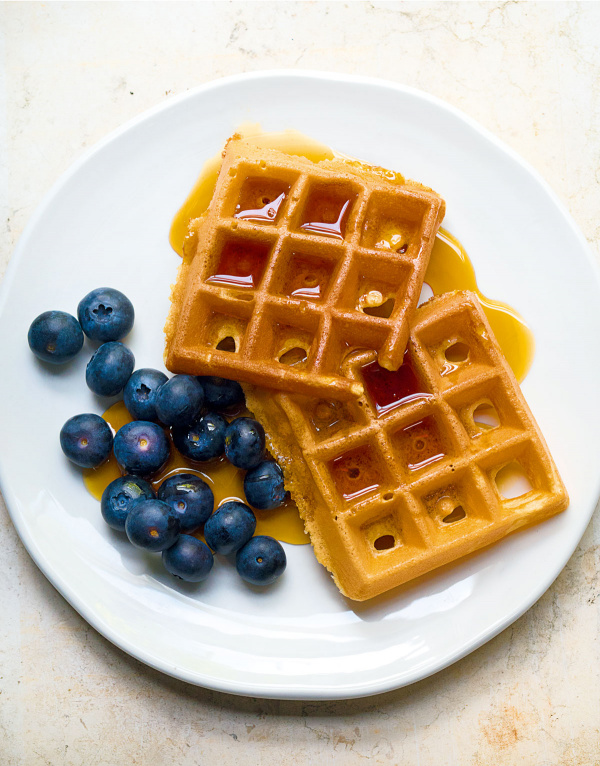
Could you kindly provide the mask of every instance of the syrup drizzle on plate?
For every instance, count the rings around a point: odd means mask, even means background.
[[[243,488],[244,471],[235,467],[224,458],[203,464],[194,464],[187,460],[179,453],[171,442],[171,455],[163,469],[149,481],[155,491],[166,478],[179,473],[190,473],[200,477],[209,485],[214,494],[215,508],[230,499],[246,503]],[[280,508],[270,511],[254,510],[257,520],[256,534],[270,535],[281,541],[296,544],[305,544],[309,542],[295,504],[288,498]],[[88,491],[99,501],[104,490],[109,483],[123,474],[112,453],[108,460],[96,469],[84,469],[84,483]],[[103,416],[115,432],[123,425],[133,420],[125,406],[124,402],[120,401],[110,407]],[[201,533],[195,533],[198,538],[203,539]]]

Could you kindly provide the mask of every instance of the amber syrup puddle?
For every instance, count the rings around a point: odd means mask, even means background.
[[[445,230],[439,229],[424,280],[435,295],[457,290],[471,290],[477,294],[500,346],[520,383],[530,369],[534,353],[533,335],[519,314],[508,305],[486,298],[478,288],[473,267],[467,253],[458,240]],[[429,393],[421,391],[417,378],[407,362],[396,373],[390,373],[374,362],[361,370],[366,386],[380,414],[414,399],[429,397]],[[213,195],[222,160],[221,152],[206,162],[197,181],[173,221],[169,236],[170,244],[179,255],[183,255],[190,220],[199,217],[207,210]],[[244,125],[236,131],[249,143],[303,157],[316,162],[342,157],[352,165],[364,167],[363,163],[336,153],[329,147],[293,130],[277,133],[263,133],[258,125]],[[174,473],[188,471],[204,478],[213,488],[216,507],[227,498],[243,499],[243,473],[225,461],[200,468],[185,461],[173,447],[171,459],[164,470],[152,482],[156,488],[164,478]],[[347,501],[377,488],[382,478],[373,472],[368,456],[351,452],[336,458],[331,466],[339,491]],[[257,512],[257,532],[271,535],[281,540],[298,544],[309,542],[295,505],[290,499],[283,508],[264,513]],[[427,424],[423,421],[397,437],[408,448],[407,467],[415,471],[427,462],[441,458],[444,454],[438,444],[426,444],[419,434]],[[255,253],[246,266],[223,262],[212,280],[238,287],[253,287],[262,275],[262,261]],[[279,194],[272,199],[264,198],[264,205],[241,205],[234,216],[253,220],[274,221],[286,195]],[[121,473],[112,457],[105,465],[86,475],[86,486],[95,497],[100,497],[105,486]],[[348,206],[341,203],[337,217],[327,214],[325,222],[312,219],[303,225],[316,233],[337,237],[343,236],[344,215]],[[318,300],[322,298],[327,280],[311,266],[313,280],[299,284],[293,276],[293,296]],[[115,429],[130,418],[123,404],[119,403],[108,410],[104,417]],[[375,167],[376,172],[389,180],[401,183],[403,178],[396,173]]]
[[[240,288],[255,288],[261,279],[266,263],[268,252],[259,244],[253,246],[247,243],[242,246],[235,242],[229,242],[224,248],[220,258],[216,273],[207,279],[208,283]]]
[[[459,241],[444,229],[439,229],[424,280],[436,295],[455,290],[470,290],[477,294],[496,338],[518,381],[522,382],[530,369],[535,351],[535,342],[532,332],[518,313],[505,303],[487,298],[478,288],[473,266],[465,250]]]
[[[333,216],[329,210],[323,210],[319,217],[334,220],[310,220],[300,226],[302,230],[324,236],[340,239],[344,239],[344,233],[343,224],[346,213],[351,201],[349,199],[344,201],[337,219]],[[318,214],[318,208],[315,212]],[[313,216],[308,217],[313,219]]]
[[[365,446],[356,448],[341,455],[330,462],[330,469],[337,488],[344,500],[349,501],[376,490],[382,484],[382,476],[369,448]]]
[[[394,437],[399,454],[403,457],[406,466],[409,471],[415,471],[440,460],[445,456],[439,437],[437,427],[433,416],[428,416],[401,429]]]
[[[423,390],[410,363],[409,353],[407,349],[404,355],[403,363],[397,371],[389,371],[381,367],[376,360],[365,365],[361,369],[361,374],[370,398],[374,405],[379,416],[406,403],[420,399],[431,398],[431,394]]]
[[[227,500],[235,500],[246,502],[243,489],[244,471],[235,467],[224,458],[204,464],[194,464],[184,458],[176,449],[171,440],[171,455],[165,467],[149,481],[156,491],[164,480],[170,476],[180,473],[190,473],[201,477],[212,489],[216,508]],[[292,500],[288,499],[277,509],[270,511],[254,510],[257,520],[256,534],[269,535],[284,542],[295,544],[305,544],[309,541],[296,507]],[[104,490],[109,483],[123,474],[112,453],[108,460],[98,468],[84,470],[84,482],[87,489],[99,501]],[[102,416],[115,432],[125,424],[134,420],[121,400],[113,405]],[[202,538],[201,532],[195,535]]]
[[[234,213],[234,218],[265,223],[271,223],[276,217],[278,212],[286,197],[286,193],[282,193],[272,201],[265,198],[261,201],[265,202],[261,208],[240,209]]]

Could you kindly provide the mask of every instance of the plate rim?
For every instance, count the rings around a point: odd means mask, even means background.
[[[534,605],[554,582],[576,549],[597,506],[592,505],[590,512],[579,516],[577,542],[574,548],[560,558],[535,591],[517,607],[468,641],[458,650],[407,678],[399,679],[400,672],[369,683],[352,684],[340,683],[306,687],[301,684],[288,684],[284,687],[271,684],[258,685],[254,683],[217,678],[184,669],[174,663],[169,664],[138,647],[112,628],[81,599],[41,553],[18,510],[19,501],[12,490],[0,457],[0,486],[10,518],[25,548],[41,572],[86,622],[117,647],[152,668],[180,680],[212,690],[236,695],[289,700],[335,700],[365,697],[398,689],[424,679],[448,667],[477,649],[513,623]],[[508,156],[533,178],[554,204],[578,241],[595,278],[596,288],[600,293],[600,267],[589,245],[568,209],[540,173],[505,142],[461,110],[438,97],[416,88],[380,78],[316,70],[292,69],[268,69],[236,74],[210,80],[183,93],[170,97],[121,124],[84,151],[59,177],[41,199],[24,227],[11,256],[0,286],[0,314],[4,310],[16,273],[31,234],[56,195],[89,159],[120,136],[153,116],[169,109],[179,103],[219,88],[251,80],[290,79],[305,79],[355,84],[386,89],[418,98],[454,116]],[[600,474],[595,481],[594,497],[600,496]]]

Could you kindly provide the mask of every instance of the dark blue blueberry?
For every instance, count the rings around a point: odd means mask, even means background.
[[[175,544],[180,532],[180,526],[178,517],[168,505],[157,499],[144,499],[136,502],[130,510],[125,523],[125,531],[131,543],[137,547],[152,551],[162,551]]]
[[[104,342],[119,340],[129,333],[134,323],[134,309],[130,300],[121,292],[112,288],[104,287],[95,289],[86,295],[80,302],[78,306],[78,318],[84,333],[91,339]]]
[[[167,426],[186,427],[193,423],[202,407],[204,398],[203,388],[196,377],[188,375],[175,375],[157,390],[155,398],[155,406],[158,419]]]
[[[60,445],[67,458],[79,466],[86,468],[96,467],[107,459],[113,445],[113,433],[105,420],[96,414],[88,413],[74,416],[65,423],[60,432]]]
[[[244,404],[245,400],[244,393],[241,386],[238,382],[218,377],[208,376],[198,378],[203,387],[205,397],[204,404],[209,410],[219,412],[226,412],[234,408],[239,407]]]
[[[125,385],[123,397],[125,405],[132,416],[138,420],[154,421],[158,420],[154,401],[157,389],[169,380],[165,374],[152,368],[142,368],[134,372]]]
[[[143,477],[150,476],[160,470],[167,460],[170,453],[170,446],[169,441],[162,428],[156,424],[146,421],[134,421],[121,427],[115,436],[113,449],[115,457],[122,469],[127,473]]]
[[[62,364],[71,360],[82,349],[84,338],[80,324],[72,315],[61,311],[48,311],[39,315],[32,323],[28,332],[28,342],[31,350],[41,360],[55,364]]]
[[[192,536],[182,534],[174,545],[162,553],[163,564],[168,572],[178,578],[188,582],[200,582],[207,578],[212,568],[214,561],[213,555],[209,547],[203,542]]]
[[[278,541],[268,536],[256,536],[249,540],[238,552],[236,556],[236,568],[240,576],[247,582],[254,585],[268,585],[275,581],[284,571],[286,567],[286,557],[284,549]]]
[[[95,393],[102,396],[113,396],[122,391],[130,377],[135,363],[134,355],[126,346],[119,342],[108,342],[100,346],[92,356],[86,367],[86,382],[89,388]]]
[[[187,473],[181,473],[168,478],[159,486],[158,497],[169,505],[177,514],[180,521],[181,531],[185,533],[194,531],[204,524],[213,512],[214,504],[214,497],[211,488],[198,476]]]
[[[228,425],[225,436],[225,454],[230,462],[237,467],[247,470],[257,466],[263,459],[265,447],[265,433],[261,423],[251,418],[243,417],[232,420]]]
[[[222,504],[206,523],[204,529],[204,535],[207,543],[215,552],[225,555],[235,552],[241,548],[253,535],[256,527],[256,517],[250,508],[243,503],[236,501],[229,501]]]
[[[247,472],[244,478],[244,493],[249,504],[260,510],[268,510],[279,507],[285,499],[287,494],[284,485],[283,473],[278,464],[272,461],[264,461],[254,468]]]
[[[150,499],[155,498],[155,494],[150,484],[144,480],[127,474],[112,481],[103,492],[101,500],[101,512],[104,519],[111,528],[124,532],[126,519],[134,503],[141,499]]]
[[[193,461],[204,462],[220,457],[223,453],[225,448],[225,437],[227,422],[221,415],[214,413],[207,413],[190,427],[182,428],[174,428],[172,432],[174,444],[183,456]]]

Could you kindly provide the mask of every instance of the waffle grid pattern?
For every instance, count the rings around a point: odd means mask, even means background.
[[[432,246],[445,208],[440,196],[416,186],[396,184],[375,173],[360,172],[341,162],[319,165],[275,152],[238,147],[231,141],[226,154],[211,208],[197,229],[197,252],[180,274],[180,306],[171,320],[172,332],[167,332],[167,366],[173,371],[203,374],[207,372],[284,390],[349,399],[361,394],[361,386],[340,373],[341,362],[350,348],[360,346],[378,351],[380,364],[390,369],[399,367],[407,341],[409,317],[416,306]],[[223,285],[216,276],[224,250],[241,246],[253,254],[255,286]],[[249,197],[248,186],[267,191],[267,213],[272,216],[260,222],[236,217],[236,207]],[[304,225],[316,219],[324,206],[342,213],[338,220],[344,240],[305,230]],[[322,292],[317,301],[306,295],[293,296],[294,280],[304,273],[320,282]],[[400,251],[376,248],[384,221],[395,221]],[[395,302],[389,317],[372,315],[363,311],[372,307],[360,303],[379,293],[382,302],[390,298]],[[234,340],[235,353],[216,348],[226,337]],[[288,363],[278,360],[294,348],[296,354]]]
[[[275,455],[281,460],[320,561],[330,569],[343,593],[357,600],[369,598],[493,542],[520,527],[540,520],[566,508],[568,497],[544,441],[508,365],[496,343],[477,299],[470,293],[454,293],[436,299],[418,310],[406,355],[420,385],[414,400],[380,413],[368,395],[352,403],[319,402],[278,393],[272,406],[255,390],[249,391],[248,404],[264,422]],[[532,490],[510,500],[502,497],[495,483],[500,470],[516,463],[526,476]],[[353,355],[347,364],[354,379],[375,359],[372,351]],[[478,406],[492,407],[497,416],[497,426],[487,429],[473,418]],[[460,343],[468,348],[466,360],[449,363],[446,354]],[[303,467],[296,452],[284,447],[285,436],[296,442],[302,453]],[[307,494],[301,487],[312,482],[313,490]],[[330,427],[318,428],[325,421]]]

